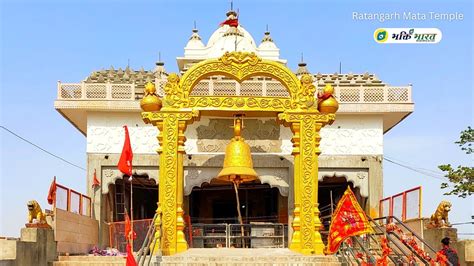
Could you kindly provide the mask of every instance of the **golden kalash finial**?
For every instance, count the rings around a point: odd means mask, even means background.
[[[325,88],[324,88],[322,93],[318,93],[318,110],[323,113],[335,113],[338,109],[339,105],[337,101],[333,95],[334,91],[334,89],[331,84],[326,84]]]
[[[234,136],[231,140],[231,142],[227,145],[225,155],[223,168],[216,178],[219,180],[230,181],[238,185],[244,182],[248,182],[256,180],[258,176],[256,172],[253,168],[253,164],[252,160],[250,147],[241,136],[241,132],[243,127],[242,118],[241,116],[236,116],[234,120]]]
[[[160,110],[162,106],[162,102],[160,98],[158,97],[156,93],[156,89],[154,84],[150,82],[148,82],[145,86],[145,93],[143,98],[141,99],[140,104],[142,110],[147,112],[158,111]]]

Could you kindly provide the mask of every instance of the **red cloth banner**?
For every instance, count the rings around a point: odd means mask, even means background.
[[[54,203],[56,199],[56,178],[55,176],[50,186],[49,192],[48,193],[47,200],[50,205]]]
[[[100,186],[100,182],[97,177],[96,173],[96,169],[94,169],[93,183],[92,186],[94,188]]]
[[[131,238],[135,239],[136,237],[136,233],[134,231],[132,232],[131,220],[130,219],[127,211],[125,209],[125,237],[127,240],[127,241],[131,240]]]
[[[370,233],[374,232],[368,221],[368,219],[365,213],[360,206],[355,196],[350,188],[348,187],[339,202],[334,213],[333,214],[329,231],[328,242],[325,252],[327,254],[334,254],[338,250],[341,243],[348,237]]]
[[[237,27],[239,26],[238,19],[228,19],[226,20],[219,24],[221,25],[219,26],[228,25],[231,27]]]
[[[127,243],[126,248],[127,253],[126,262],[126,266],[137,266],[136,260],[135,259],[133,255],[133,253],[131,247],[129,243]]]
[[[123,148],[121,156],[118,165],[118,169],[124,174],[129,175],[127,176],[132,176],[132,166],[133,154],[129,135],[128,128],[127,126],[124,126],[125,132],[125,139]]]

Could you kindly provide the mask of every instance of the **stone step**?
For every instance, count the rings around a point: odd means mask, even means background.
[[[57,261],[53,262],[53,266],[84,266],[88,265],[90,266],[94,265],[109,266],[122,266],[126,264],[126,257],[122,256],[101,256],[85,255],[83,256],[59,256]]]
[[[125,261],[126,257],[124,256],[104,256],[84,255],[74,255],[72,256],[58,256],[58,261],[86,261],[107,262],[120,262]]]
[[[57,262],[53,262],[53,266],[91,266],[95,265],[106,266],[122,266],[126,265],[126,262],[106,262],[86,261],[55,261]]]
[[[203,265],[224,266],[250,265],[265,266],[270,266],[317,265],[339,266],[341,264],[336,256],[312,255],[307,256],[293,252],[287,249],[271,248],[242,249],[232,248],[215,248],[213,249],[191,249],[173,256],[165,256],[161,257],[161,265],[166,266],[176,266],[180,265],[191,266],[205,266]]]

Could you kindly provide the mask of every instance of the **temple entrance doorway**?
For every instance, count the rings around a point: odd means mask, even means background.
[[[131,186],[133,189],[133,220],[139,220],[152,219],[156,211],[156,200],[158,197],[158,187],[154,180],[149,179],[147,175],[134,175],[132,187],[128,176],[124,176],[123,178],[116,180],[113,190],[114,211],[114,221],[118,222],[125,220],[124,214],[126,209],[130,217],[131,191]]]
[[[287,242],[288,207],[288,198],[281,195],[279,189],[271,187],[267,184],[261,184],[259,180],[240,184],[238,191],[240,202],[240,209],[243,223],[241,226],[238,220],[236,195],[232,184],[217,180],[213,180],[209,183],[204,183],[199,188],[194,188],[187,198],[187,205],[189,212],[188,225],[186,235],[189,247],[198,248],[232,247],[241,248],[276,247],[285,247]]]
[[[232,184],[214,180],[209,183],[204,183],[200,188],[194,188],[188,198],[189,204],[189,213],[192,223],[218,224],[219,223],[238,223],[237,214],[236,196]],[[287,211],[288,206],[287,197],[282,197],[277,188],[272,188],[267,184],[262,184],[258,181],[241,184],[238,189],[240,201],[240,206],[243,222],[245,224],[256,222],[287,223],[288,218]]]

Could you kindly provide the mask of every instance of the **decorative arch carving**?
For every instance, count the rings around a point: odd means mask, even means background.
[[[184,171],[185,180],[184,187],[184,195],[190,195],[194,187],[199,187],[205,183],[210,183],[212,179],[216,177],[221,169],[216,167],[186,167]],[[270,185],[271,188],[276,187],[279,191],[282,196],[288,197],[289,187],[288,179],[289,173],[288,168],[255,168],[261,183]]]
[[[109,185],[114,184],[115,184],[116,180],[124,178],[123,177],[123,173],[121,173],[118,169],[110,168],[106,168],[102,169],[102,189],[101,194],[105,194],[109,193]],[[145,167],[135,166],[134,169],[138,175],[148,175],[148,178],[154,180],[156,184],[159,184],[158,170],[149,167]]]
[[[339,169],[334,171],[328,170],[320,170],[318,174],[318,180],[322,182],[325,177],[329,178],[334,177],[341,177],[345,178],[347,182],[351,182],[354,187],[358,187],[360,190],[360,195],[367,198],[369,195],[369,191],[368,170],[364,169],[363,170],[357,169],[358,170],[352,169]]]
[[[291,70],[282,64],[275,61],[262,59],[253,53],[241,52],[226,52],[222,57],[215,59],[209,59],[198,63],[185,72],[181,79],[177,74],[172,73],[168,76],[168,80],[164,87],[165,92],[163,109],[171,108],[173,109],[195,107],[224,107],[237,109],[238,108],[247,107],[250,109],[263,109],[282,111],[286,109],[298,110],[303,109],[312,109],[316,110],[314,93],[316,87],[312,84],[313,80],[312,75],[303,75],[300,80]],[[197,96],[189,97],[192,91],[199,81],[214,75],[222,75],[240,82],[244,81],[256,76],[270,77],[277,80],[286,88],[291,97],[222,97]]]

